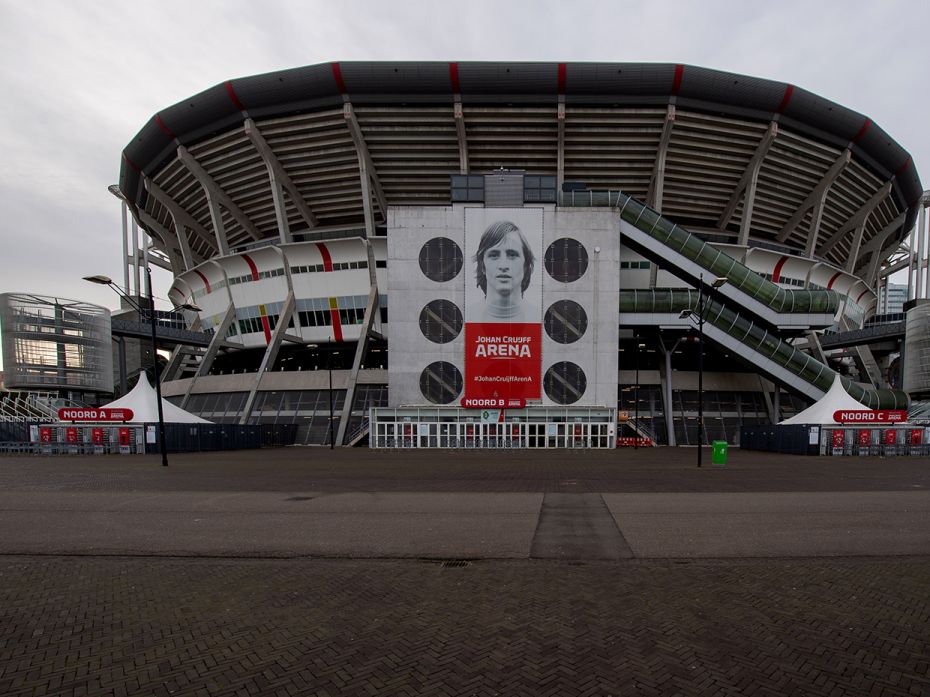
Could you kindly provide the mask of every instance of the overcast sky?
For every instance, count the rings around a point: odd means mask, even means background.
[[[365,2],[162,0],[156,3],[101,0],[0,0],[0,229],[3,265],[0,292],[19,291],[55,295],[115,306],[113,292],[81,281],[82,276],[101,272],[121,282],[119,203],[106,189],[118,179],[121,150],[156,111],[226,79],[333,60],[653,61],[692,64],[793,83],[868,115],[910,152],[924,177],[930,169],[927,74],[930,3],[894,1],[713,2],[645,0],[634,2],[518,2],[470,0],[463,2],[384,0]],[[156,294],[164,296],[170,282],[167,273],[156,278]]]

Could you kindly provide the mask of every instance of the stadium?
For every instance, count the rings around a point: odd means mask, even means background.
[[[924,205],[922,186],[909,154],[871,119],[794,85],[681,64],[583,63],[331,63],[227,81],[156,113],[123,152],[118,192],[133,219],[152,239],[151,259],[172,271],[171,302],[195,304],[189,327],[212,335],[208,347],[177,347],[166,367],[163,391],[173,402],[213,422],[297,423],[300,443],[394,447],[614,447],[617,437],[675,445],[738,439],[740,426],[777,422],[822,397],[839,374],[848,393],[870,408],[903,408],[930,383],[926,375],[905,383],[900,340],[830,346],[826,339],[879,327],[886,316],[888,276],[912,262],[901,251]],[[493,249],[520,268],[489,271]]]

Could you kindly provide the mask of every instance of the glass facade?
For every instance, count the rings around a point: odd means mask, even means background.
[[[0,327],[4,368],[4,383],[8,388],[31,390],[59,390],[112,393],[114,384],[110,313],[105,307],[53,297],[9,293],[0,295]]]

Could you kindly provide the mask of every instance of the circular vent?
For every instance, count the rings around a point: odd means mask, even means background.
[[[554,403],[567,405],[575,403],[583,396],[587,385],[586,376],[580,366],[571,362],[564,361],[552,365],[546,372],[544,379],[544,388],[547,395]]]
[[[550,338],[561,344],[570,344],[580,339],[584,334],[587,328],[587,317],[584,308],[577,302],[570,300],[560,300],[551,305],[546,312],[544,320],[545,329]]]
[[[552,243],[547,249],[545,255],[545,267],[550,276],[557,281],[564,282],[574,282],[581,278],[587,270],[588,264],[588,255],[583,245],[573,238],[560,238]]]
[[[419,265],[424,275],[431,280],[438,282],[444,282],[449,281],[456,277],[463,267],[463,256],[462,251],[458,244],[449,238],[437,237],[426,242],[422,247],[419,254]]]
[[[453,302],[443,299],[438,299],[430,302],[420,311],[419,322],[420,330],[427,339],[435,343],[443,344],[452,341],[460,334],[463,324],[463,316],[461,311]]]
[[[463,378],[461,372],[453,364],[443,361],[437,361],[427,366],[420,375],[420,390],[424,397],[432,403],[437,404],[448,404],[454,401],[461,392],[463,385]]]

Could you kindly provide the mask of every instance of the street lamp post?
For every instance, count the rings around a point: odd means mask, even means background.
[[[156,318],[152,285],[151,269],[146,267],[147,279],[147,290],[154,369],[159,433],[160,449],[163,466],[168,466],[167,449],[160,381],[160,371],[157,353]],[[82,279],[90,282],[107,286],[111,288],[141,314],[143,310],[139,303],[117,286],[109,277],[101,275],[93,275]],[[178,307],[182,309],[188,309],[194,311],[201,310],[195,305],[186,303]]]
[[[330,448],[334,450],[334,418],[333,395],[332,364],[332,345],[327,347],[327,364],[329,388],[328,396],[329,412],[329,430]],[[307,345],[307,348],[315,349],[319,350],[322,346],[312,343]]]
[[[330,446],[331,450],[334,450],[334,416],[333,393],[332,370],[332,345],[328,347],[327,356],[327,362],[329,385],[329,418]]]
[[[704,305],[703,282],[703,276],[701,274],[699,284],[698,322],[699,334],[698,379],[698,440],[697,463],[698,468],[702,468],[702,454],[705,438],[703,414],[703,356],[704,352],[703,345]]]
[[[634,450],[638,450],[639,437],[640,433],[639,416],[639,402],[638,393],[640,380],[639,371],[639,352],[642,345],[637,343],[637,348],[635,352],[635,370],[634,409],[634,423],[636,424],[634,436]],[[638,336],[633,338],[638,340]]]
[[[699,274],[699,287],[698,310],[685,310],[680,313],[681,318],[697,316],[698,324],[698,431],[697,458],[697,467],[702,468],[702,450],[705,439],[705,433],[703,411],[703,343],[704,334],[703,330],[705,305],[704,298],[704,289],[703,274]],[[716,277],[711,284],[714,288],[719,288],[727,282],[727,277]]]

